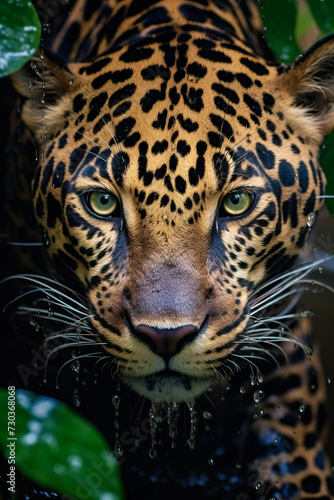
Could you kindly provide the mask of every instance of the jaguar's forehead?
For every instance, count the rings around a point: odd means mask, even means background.
[[[278,147],[283,138],[278,135],[285,132],[282,113],[276,105],[270,82],[278,73],[277,67],[265,65],[263,60],[241,48],[237,50],[225,47],[226,43],[208,40],[183,33],[174,43],[132,46],[110,56],[102,58],[90,65],[81,65],[78,91],[73,101],[72,113],[66,131],[60,136],[58,145],[60,149],[68,142],[73,147],[68,172],[77,178],[95,178],[112,181],[123,191],[131,189],[140,203],[144,198],[148,205],[159,197],[161,206],[168,206],[172,194],[177,198],[188,193],[195,198],[192,202],[203,198],[203,191],[208,190],[213,193],[222,188],[234,173],[239,173],[240,182],[252,176],[257,166],[249,152],[269,134],[271,142]],[[247,158],[247,168],[242,160]],[[172,211],[178,209],[172,205]],[[273,123],[278,120],[278,126]]]

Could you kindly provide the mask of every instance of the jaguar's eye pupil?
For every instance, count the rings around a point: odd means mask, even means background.
[[[100,201],[103,205],[107,205],[109,203],[110,197],[109,195],[105,194],[101,196]]]
[[[232,204],[237,205],[240,201],[240,195],[235,193],[231,196],[230,200]]]

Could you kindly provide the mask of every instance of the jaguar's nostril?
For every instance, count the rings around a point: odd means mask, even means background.
[[[184,325],[178,328],[166,329],[161,329],[149,326],[144,324],[140,324],[135,328],[135,332],[138,337],[147,344],[158,354],[166,360],[170,359],[174,355],[180,351],[185,343],[189,342],[195,338],[199,330],[193,325]]]

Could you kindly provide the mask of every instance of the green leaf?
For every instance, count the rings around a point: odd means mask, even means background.
[[[298,42],[303,36],[308,36],[317,25],[308,5],[304,4],[297,10],[297,17],[295,31],[295,37]]]
[[[269,0],[262,0],[260,4],[259,9],[263,23],[265,37],[268,44],[279,59],[286,64],[292,63],[300,52],[300,49],[297,44],[294,36],[297,16],[297,12],[295,0],[285,0],[281,2],[273,2]]]
[[[326,139],[324,144],[320,152],[319,160],[322,167],[326,176],[327,180],[326,194],[334,196],[334,170],[333,166],[334,164],[334,131],[332,131]],[[325,201],[328,209],[333,216],[334,214],[334,198],[327,198]]]
[[[30,0],[1,0],[0,5],[0,77],[4,77],[20,69],[29,59],[35,52],[39,44],[41,33],[41,25],[38,16]]]
[[[122,486],[117,462],[100,432],[88,421],[64,404],[54,399],[23,390],[16,390],[16,406],[15,445],[16,465],[24,475],[44,487],[54,490],[71,498],[86,498],[92,500],[119,500],[123,498]],[[7,446],[11,441],[8,437],[6,408],[8,396],[8,390],[0,389],[0,405],[3,409],[0,413],[0,445],[4,454],[8,456],[9,450]]]
[[[333,0],[307,0],[310,8],[315,19],[319,27],[324,34],[332,33],[334,30],[334,4]]]

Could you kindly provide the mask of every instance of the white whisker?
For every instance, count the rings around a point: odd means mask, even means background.
[[[55,293],[69,301],[74,303],[77,307],[81,307],[85,310],[87,309],[85,305],[71,297],[67,295],[53,287],[43,282],[42,279],[46,281],[51,282],[57,285],[66,290],[70,291],[74,296],[80,297],[77,293],[68,287],[50,278],[40,276],[36,275],[26,274],[18,274],[16,275],[12,275],[8,277],[3,279],[0,283],[6,282],[10,280],[18,279],[22,279],[36,284],[40,286],[43,291],[49,290]]]

